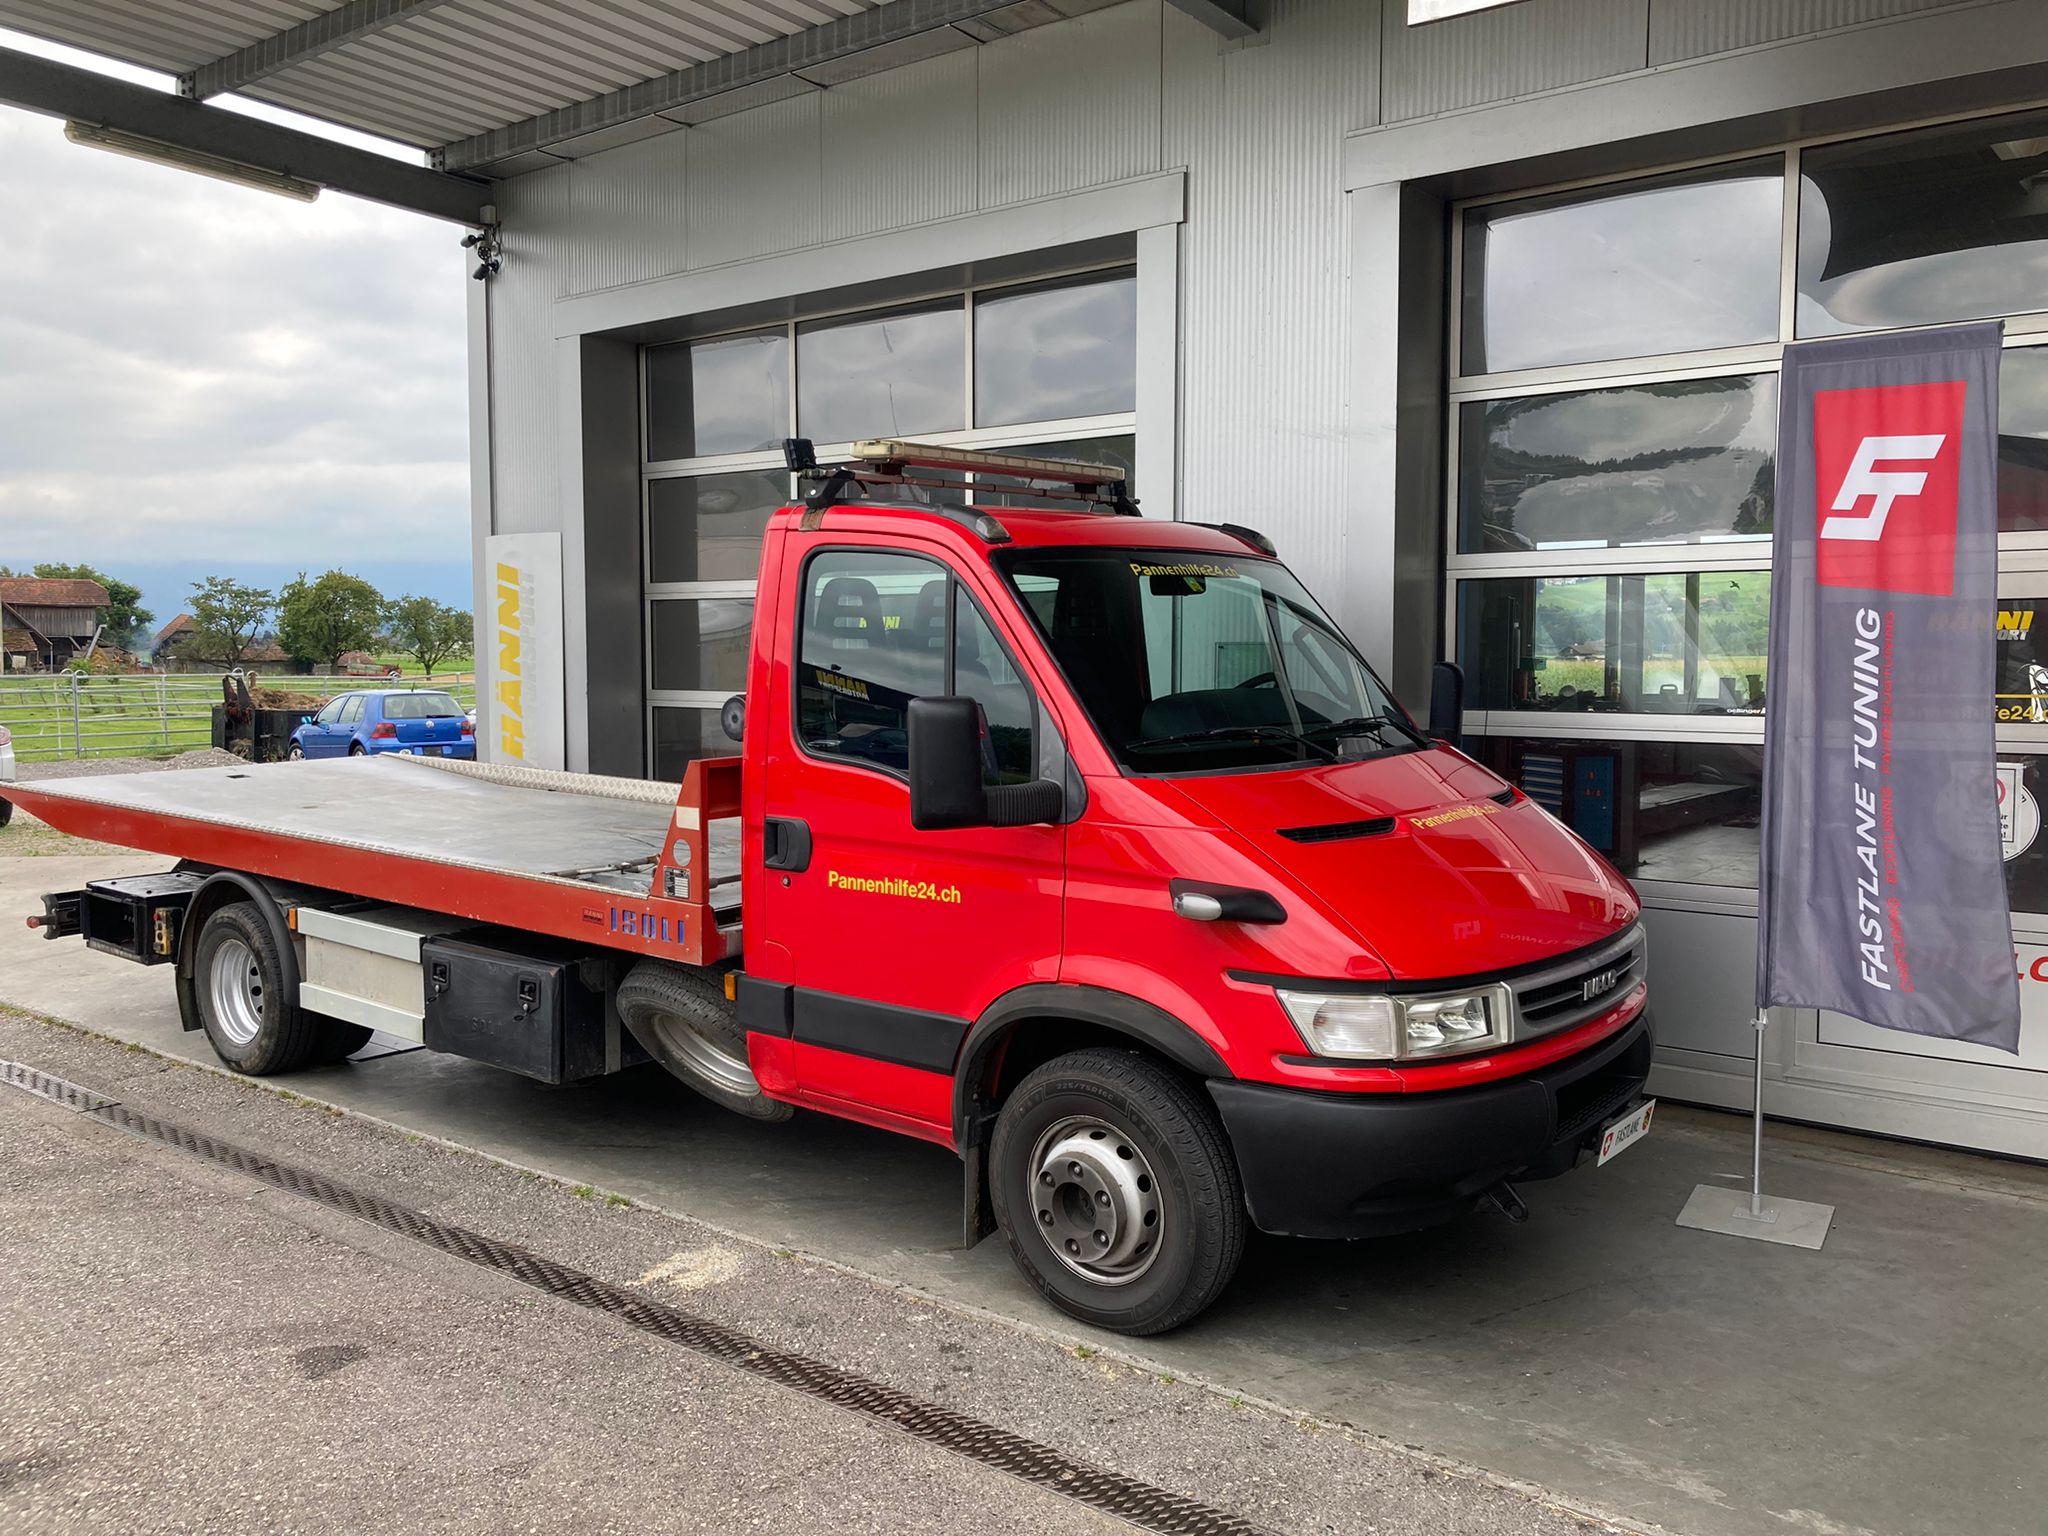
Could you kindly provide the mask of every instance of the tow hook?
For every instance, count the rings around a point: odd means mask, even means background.
[[[1484,1199],[1514,1224],[1527,1223],[1530,1214],[1527,1207],[1513,1187],[1505,1179],[1496,1183],[1485,1192]]]

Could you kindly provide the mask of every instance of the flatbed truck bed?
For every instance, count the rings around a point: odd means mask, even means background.
[[[63,832],[312,888],[701,965],[739,952],[740,843],[737,759],[694,764],[685,786],[510,766],[391,755],[58,780],[9,787],[11,799]]]

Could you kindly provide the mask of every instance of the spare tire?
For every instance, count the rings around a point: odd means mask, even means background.
[[[766,1096],[748,1065],[744,1032],[717,976],[646,958],[637,963],[619,987],[616,1002],[621,1017],[636,1040],[671,1074],[719,1106],[761,1121],[783,1121],[792,1115],[792,1106]]]

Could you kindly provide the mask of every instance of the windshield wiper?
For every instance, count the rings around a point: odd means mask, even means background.
[[[1306,748],[1325,760],[1336,761],[1338,755],[1333,751],[1287,728],[1275,725],[1242,724],[1221,726],[1204,730],[1135,740],[1127,744],[1129,748],[1141,748],[1191,744],[1212,740],[1233,739],[1283,740]]]
[[[1418,747],[1428,746],[1429,738],[1404,717],[1386,713],[1320,723],[1307,727],[1309,733],[1339,733],[1356,732],[1369,729],[1374,730],[1389,726],[1407,737]]]

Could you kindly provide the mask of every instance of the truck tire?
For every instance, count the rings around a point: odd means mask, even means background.
[[[293,1071],[318,1059],[327,1040],[330,1021],[302,1010],[287,992],[285,970],[269,926],[252,902],[238,901],[218,907],[205,919],[192,953],[191,983],[200,1023],[219,1058],[238,1071],[257,1076]]]
[[[1018,1266],[1049,1302],[1081,1321],[1130,1336],[1162,1333],[1186,1323],[1210,1305],[1230,1282],[1242,1254],[1248,1226],[1242,1184],[1221,1125],[1213,1109],[1170,1067],[1135,1051],[1094,1048],[1061,1056],[1026,1075],[1001,1106],[990,1148],[989,1172],[992,1207]]]
[[[719,1106],[765,1123],[790,1119],[792,1106],[766,1096],[748,1065],[744,1032],[716,977],[656,960],[639,960],[620,986],[615,1000],[621,1017],[636,1040],[672,1075]]]

